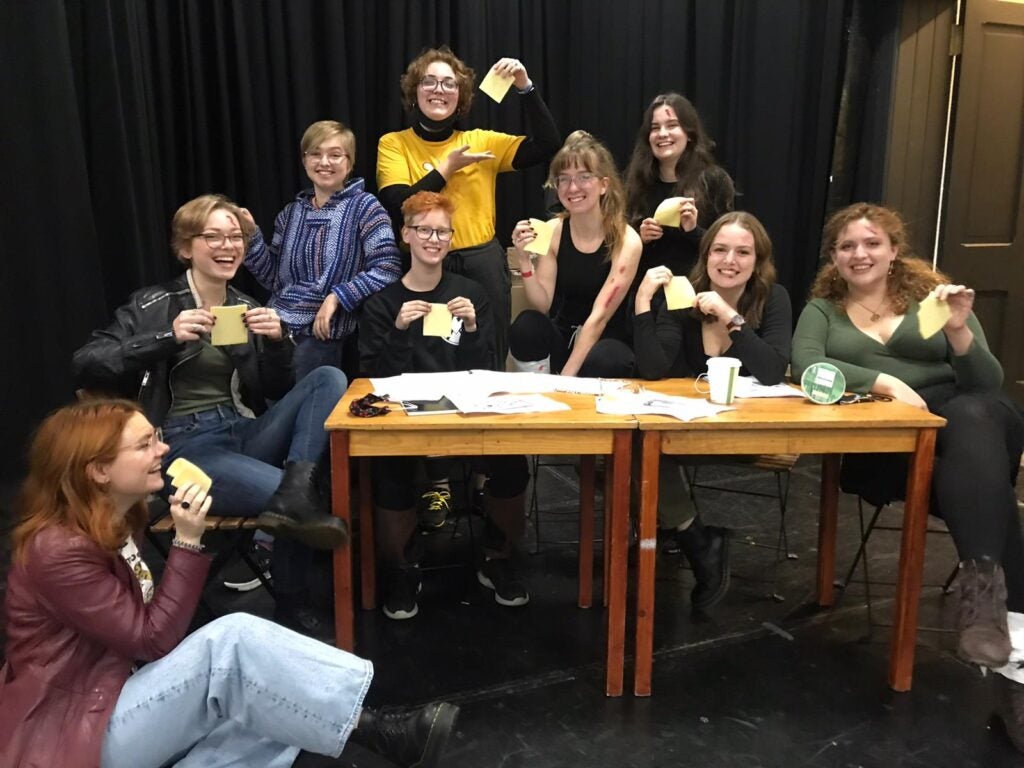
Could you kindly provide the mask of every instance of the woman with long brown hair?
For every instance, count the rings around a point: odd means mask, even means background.
[[[727,355],[741,360],[742,370],[765,384],[775,384],[783,380],[789,360],[791,329],[791,305],[787,291],[777,283],[770,238],[758,219],[745,211],[725,213],[711,224],[701,240],[698,260],[690,275],[697,299],[694,308],[670,310],[663,302],[658,312],[652,311],[652,300],[674,276],[664,264],[648,269],[636,292],[633,342],[639,374],[644,378],[693,377],[707,372],[709,358]],[[691,604],[700,611],[711,607],[725,596],[729,583],[728,530],[701,524],[675,461],[665,456],[660,465],[659,523],[690,562],[697,582],[691,594]]]
[[[145,498],[163,488],[161,464],[169,449],[135,402],[100,400],[60,408],[43,422],[32,443],[28,474],[21,491],[5,605],[7,635],[6,662],[0,673],[0,764],[69,768],[158,768],[167,764],[291,766],[301,749],[337,757],[349,737],[403,765],[437,765],[458,709],[444,703],[382,715],[361,705],[374,673],[370,662],[248,614],[226,615],[186,637],[210,565],[201,543],[213,498],[189,483],[169,498],[176,534],[158,587],[137,546],[147,519]]]
[[[517,223],[512,238],[523,279],[524,293],[531,307],[518,316],[510,333],[510,351],[519,369],[585,376],[630,376],[633,370],[633,356],[628,344],[625,298],[636,272],[641,249],[640,237],[626,221],[624,193],[609,149],[584,130],[571,133],[550,164],[547,186],[554,188],[565,211],[555,224],[548,251],[537,258],[535,267],[525,246],[538,236],[526,220]]]
[[[795,377],[816,361],[832,363],[844,373],[848,390],[883,395],[943,416],[948,422],[938,433],[931,499],[933,511],[947,523],[960,559],[958,627],[958,652],[965,660],[1001,671],[996,677],[1006,698],[1002,714],[1015,745],[1024,750],[1024,680],[1016,664],[1008,664],[1013,648],[1008,627],[1008,612],[1024,628],[1024,548],[1014,487],[1024,444],[1024,422],[1013,403],[1000,390],[1004,371],[988,347],[983,330],[973,312],[974,291],[951,280],[912,254],[904,222],[895,210],[860,202],[832,214],[823,231],[821,253],[826,262],[820,270],[793,336],[793,365]],[[879,504],[902,497],[906,465],[887,455],[844,461],[842,485]],[[939,333],[923,338],[919,310],[929,293],[945,304],[950,314]]]

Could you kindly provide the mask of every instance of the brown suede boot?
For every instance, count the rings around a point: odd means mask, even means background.
[[[958,654],[968,662],[992,668],[998,668],[1007,665],[1011,651],[1007,622],[1005,577],[1001,566],[988,558],[963,561],[960,566],[960,599],[957,618],[958,634]]]
[[[1024,685],[1008,678],[1001,674],[995,673],[997,715],[1003,720],[1005,729],[1011,741],[1018,751],[1024,752]]]

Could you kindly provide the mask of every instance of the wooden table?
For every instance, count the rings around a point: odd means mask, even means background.
[[[610,696],[622,696],[625,637],[629,487],[632,435],[637,425],[635,417],[597,414],[593,397],[557,393],[548,396],[572,406],[572,410],[538,414],[409,416],[399,411],[372,418],[353,417],[349,412],[350,403],[373,390],[368,379],[355,380],[326,421],[331,441],[333,514],[350,522],[350,457],[360,457],[360,511],[363,608],[375,606],[375,577],[373,571],[373,514],[367,457],[439,455],[450,456],[502,455],[507,454],[588,455],[592,458],[583,464],[581,484],[581,535],[592,537],[593,513],[593,455],[610,455],[610,514],[606,540],[606,590],[608,606],[608,630],[606,662],[606,693]],[[351,548],[341,547],[333,555],[337,646],[350,650],[354,647],[354,629]],[[580,606],[589,608],[591,580],[584,570],[593,566],[580,556]],[[593,548],[581,547],[581,555]]]
[[[639,416],[638,420],[642,435],[640,536],[634,693],[643,697],[651,694],[658,483],[658,465],[662,454],[823,454],[822,461],[817,588],[819,605],[830,606],[834,599],[833,586],[840,458],[843,453],[912,453],[909,467],[892,636],[890,646],[889,685],[897,691],[908,691],[911,685],[932,468],[937,430],[945,424],[945,419],[898,402],[861,403],[845,406],[821,406],[802,398],[737,399],[736,409],[690,423],[662,416]],[[646,383],[650,390],[677,395],[696,396],[692,380],[678,379]]]

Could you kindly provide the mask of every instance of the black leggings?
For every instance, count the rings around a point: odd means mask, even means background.
[[[550,318],[536,310],[523,310],[513,323],[509,335],[509,346],[512,357],[520,361],[538,361],[550,356],[550,369],[552,373],[560,373],[572,351],[566,335]],[[616,378],[631,377],[635,375],[635,360],[633,350],[623,341],[612,338],[601,338],[591,349],[580,368],[579,376]]]
[[[938,434],[931,495],[932,512],[946,521],[961,560],[989,558],[1001,564],[1005,572],[1008,592],[1007,610],[1024,613],[1024,551],[1015,488],[1024,442],[1024,423],[1014,404],[1003,393],[972,393],[958,395],[933,410],[948,421]],[[885,501],[870,493],[889,485],[884,497],[903,498],[907,461],[895,461],[892,455],[872,455],[858,459],[851,456],[845,461],[843,487],[861,494],[872,501]]]
[[[371,460],[371,475],[375,504],[391,510],[403,510],[415,506],[417,498],[415,476],[417,457],[378,457]],[[474,470],[488,476],[486,487],[492,496],[499,499],[512,498],[524,493],[529,482],[529,470],[525,455],[498,455],[472,458]]]

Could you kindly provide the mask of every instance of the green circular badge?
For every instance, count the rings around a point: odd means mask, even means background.
[[[832,404],[838,401],[845,391],[846,386],[845,377],[837,367],[828,363],[815,363],[808,367],[804,372],[801,378],[801,387],[806,396],[813,402],[819,404]]]

